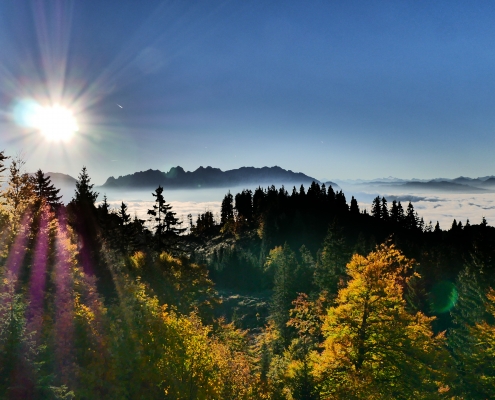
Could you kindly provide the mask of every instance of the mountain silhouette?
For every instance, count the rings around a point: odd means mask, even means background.
[[[116,178],[110,176],[101,188],[128,189],[155,188],[159,185],[165,188],[181,188],[185,189],[198,188],[216,188],[246,185],[260,185],[283,184],[306,185],[310,184],[314,181],[320,183],[317,179],[298,172],[289,171],[277,166],[260,168],[250,167],[242,167],[238,169],[223,171],[217,168],[209,167],[200,167],[194,171],[185,171],[181,166],[171,168],[168,172],[164,172],[157,170],[152,170],[142,171]]]

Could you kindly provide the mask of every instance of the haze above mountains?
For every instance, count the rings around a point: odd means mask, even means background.
[[[368,180],[319,180],[300,172],[294,172],[277,166],[260,168],[246,167],[224,171],[211,167],[200,167],[194,171],[185,171],[181,166],[171,168],[167,173],[157,170],[138,171],[132,174],[116,177],[110,176],[103,185],[94,187],[102,192],[106,190],[129,191],[147,189],[155,189],[159,184],[167,189],[205,189],[238,187],[243,186],[249,187],[274,185],[278,186],[285,185],[288,190],[293,186],[298,187],[302,184],[306,187],[314,181],[330,185],[336,189],[343,189],[351,192],[396,193],[478,193],[486,193],[495,192],[495,176],[488,176],[476,178],[460,177],[454,179],[438,178],[427,180],[413,179],[409,180],[391,177]],[[47,172],[55,186],[61,188],[64,192],[75,187],[76,178],[65,174],[53,172]]]

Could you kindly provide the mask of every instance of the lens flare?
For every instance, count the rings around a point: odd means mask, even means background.
[[[79,127],[76,119],[73,113],[70,109],[59,104],[54,104],[50,106],[43,106],[35,100],[27,99],[16,102],[13,111],[14,120],[18,125],[29,128],[34,129],[40,133],[49,141],[61,141],[66,142],[70,140],[75,133],[79,131]]]
[[[452,282],[447,281],[443,281],[434,285],[430,294],[430,300],[433,313],[442,313],[449,312],[455,305],[457,301],[458,297],[458,292],[455,286]]]
[[[37,107],[34,111],[31,121],[32,126],[40,131],[41,134],[50,141],[69,141],[75,132],[79,129],[75,118],[70,110],[59,105],[55,105],[50,107]]]

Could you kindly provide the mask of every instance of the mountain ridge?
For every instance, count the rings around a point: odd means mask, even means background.
[[[290,184],[310,184],[314,181],[318,183],[322,183],[318,179],[311,177],[300,172],[294,172],[291,170],[286,170],[278,166],[256,168],[258,167],[242,167],[235,169],[223,171],[220,169],[209,166],[205,167],[201,166],[193,171],[185,171],[183,167],[178,166],[172,168],[167,172],[149,169],[122,176],[116,178],[112,176],[108,178],[101,188],[123,189],[135,188],[139,189],[146,188],[156,188],[159,184],[165,188],[179,188],[183,189],[202,188],[217,188],[252,184],[256,185],[285,183]],[[334,182],[333,186],[338,187]]]

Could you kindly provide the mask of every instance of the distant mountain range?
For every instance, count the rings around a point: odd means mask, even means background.
[[[108,178],[101,188],[115,189],[144,189],[155,188],[159,185],[165,188],[189,189],[198,188],[215,188],[239,186],[290,184],[297,185],[303,184],[308,185],[314,181],[320,183],[317,179],[298,172],[289,171],[277,166],[260,168],[250,167],[245,167],[224,171],[209,166],[205,168],[201,166],[193,172],[185,171],[181,166],[171,168],[168,172],[164,172],[157,170],[150,170],[138,172],[116,178],[112,177]]]
[[[320,183],[323,182],[302,173],[284,169],[278,166],[258,168],[252,167],[244,167],[225,171],[211,167],[200,167],[194,171],[185,171],[181,166],[171,168],[168,172],[153,170],[142,171],[116,178],[110,176],[103,185],[94,189],[101,190],[109,189],[126,190],[154,189],[159,185],[169,189],[221,188],[225,187],[244,186],[248,187],[274,185],[298,186],[302,184],[307,188],[313,181]],[[353,192],[390,194],[443,193],[484,193],[495,192],[495,176],[472,178],[462,176],[454,179],[438,178],[428,180],[416,179],[403,179],[392,177],[369,180],[323,180],[326,186],[331,186],[335,189]],[[54,172],[47,172],[56,187],[60,188],[66,202],[73,197],[76,179],[68,175]]]
[[[451,193],[485,193],[495,191],[495,176],[488,176],[476,178],[461,177],[455,178],[456,179],[438,178],[428,180],[418,179],[410,179],[410,180],[391,177],[371,180],[335,180],[339,185],[345,189],[380,192],[397,193],[430,193],[434,192]]]

